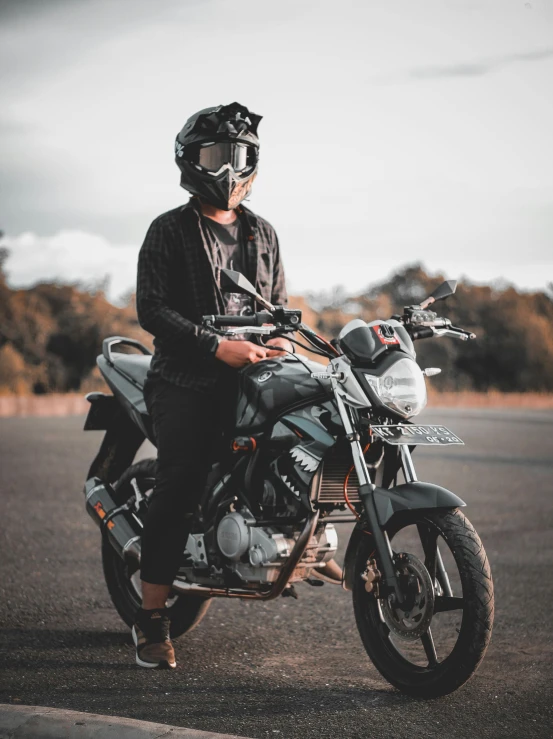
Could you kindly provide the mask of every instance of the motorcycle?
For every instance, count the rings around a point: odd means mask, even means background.
[[[272,305],[262,298],[242,274],[223,269],[223,290],[251,295],[263,309],[249,316],[204,316],[203,325],[222,336],[245,333],[267,337],[285,336],[326,361],[321,363],[292,352],[239,369],[234,432],[228,440],[231,452],[213,463],[167,604],[174,638],[191,630],[201,620],[214,597],[270,600],[282,595],[297,596],[294,585],[302,581],[314,587],[333,582],[352,592],[356,625],[368,656],[387,682],[408,695],[432,699],[453,692],[472,676],[483,658],[491,636],[494,605],[490,567],[479,536],[462,511],[464,500],[443,487],[418,480],[412,456],[416,445],[443,446],[464,444],[456,434],[442,425],[416,424],[413,419],[426,407],[425,377],[441,371],[435,368],[421,369],[415,359],[414,340],[446,336],[468,341],[475,335],[453,326],[429,307],[455,293],[456,282],[444,282],[421,305],[407,306],[402,314],[368,323],[353,318],[330,343],[303,323],[301,311]],[[102,532],[102,560],[107,587],[119,615],[130,626],[141,603],[140,574],[140,537],[155,479],[155,458],[132,462],[145,438],[156,444],[142,393],[152,353],[137,341],[121,337],[106,338],[97,364],[113,394],[91,393],[85,430],[105,430],[101,447],[90,468],[84,490],[87,510]],[[333,560],[338,544],[336,525],[353,523],[342,572]],[[113,351],[119,344],[135,347],[140,354]]]

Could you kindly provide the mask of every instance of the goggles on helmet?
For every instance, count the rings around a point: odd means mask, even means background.
[[[214,176],[221,174],[225,170],[230,169],[236,174],[245,174],[256,167],[257,161],[257,152],[256,147],[234,142],[217,142],[204,144],[189,153],[188,159],[198,169]]]

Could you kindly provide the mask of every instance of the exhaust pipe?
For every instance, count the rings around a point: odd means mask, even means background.
[[[139,567],[141,550],[140,542],[141,534],[141,526],[131,512],[126,504],[118,506],[114,499],[113,489],[109,483],[103,482],[98,477],[93,477],[86,481],[84,488],[86,510],[107,538],[119,556],[130,566]]]

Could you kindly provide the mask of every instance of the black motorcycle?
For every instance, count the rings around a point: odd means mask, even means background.
[[[466,505],[455,493],[435,484],[418,481],[411,453],[417,444],[436,446],[464,443],[445,426],[416,424],[411,421],[426,405],[425,377],[440,370],[418,368],[413,340],[447,335],[464,340],[475,337],[428,309],[431,304],[454,293],[456,282],[445,282],[423,302],[386,321],[351,320],[331,343],[301,323],[301,311],[270,305],[240,273],[223,270],[223,289],[252,295],[264,310],[249,316],[205,316],[203,325],[224,336],[245,332],[267,336],[283,335],[327,360],[324,365],[297,354],[263,360],[240,370],[234,433],[227,440],[231,452],[214,461],[168,602],[173,638],[191,630],[203,617],[213,597],[271,600],[281,595],[296,595],[294,585],[302,581],[314,586],[333,582],[352,592],[357,627],[368,655],[385,679],[404,693],[427,698],[449,694],[470,678],[483,658],[491,635],[494,605],[491,572],[481,540],[461,509]],[[114,395],[91,393],[85,429],[106,431],[85,485],[86,509],[101,529],[103,566],[108,589],[120,617],[130,626],[141,603],[139,563],[141,533],[155,479],[155,458],[132,463],[145,437],[155,444],[142,390],[151,360],[150,352],[138,342],[121,337],[106,338],[97,364]],[[338,542],[335,524],[353,522],[342,573],[333,561]],[[114,352],[120,344],[137,348],[142,354]]]

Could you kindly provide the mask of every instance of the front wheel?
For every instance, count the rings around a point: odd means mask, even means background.
[[[484,657],[491,636],[494,608],[493,583],[486,553],[475,529],[460,510],[413,512],[408,520],[392,522],[387,529],[392,547],[396,572],[402,592],[407,597],[402,610],[390,598],[376,597],[375,591],[367,592],[366,578],[372,580],[374,565],[374,546],[370,535],[363,536],[357,547],[353,588],[353,604],[358,629],[365,648],[375,666],[387,681],[403,692],[412,696],[426,698],[438,697],[453,692],[470,678]]]
[[[128,626],[132,627],[138,610],[142,604],[141,594],[140,571],[131,571],[106,538],[102,537],[102,558],[104,574],[108,590],[114,605],[119,615]],[[174,595],[169,598],[166,605],[171,623],[171,637],[175,638],[192,630],[202,620],[211,603],[211,599],[192,595]],[[147,502],[155,481],[155,459],[146,459],[127,468],[113,488],[118,506],[124,503],[134,494],[133,483],[137,486]]]

